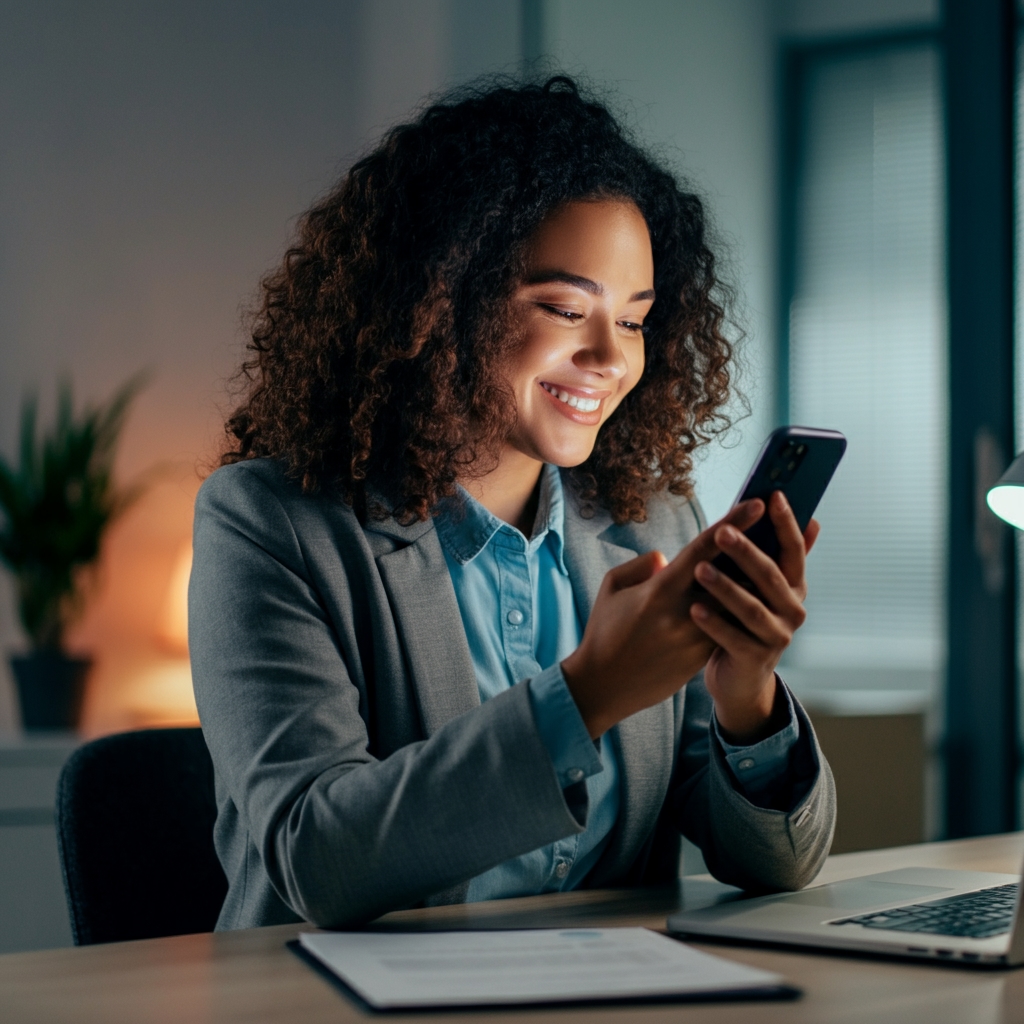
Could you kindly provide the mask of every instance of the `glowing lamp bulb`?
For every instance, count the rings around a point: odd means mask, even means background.
[[[1016,528],[1024,529],[1024,454],[1017,456],[997,482],[987,493],[987,504],[994,514]]]

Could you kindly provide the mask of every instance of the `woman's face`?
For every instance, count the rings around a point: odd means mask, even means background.
[[[565,467],[577,466],[591,455],[599,429],[638,381],[644,368],[644,339],[641,326],[654,301],[652,249],[647,225],[637,206],[626,200],[573,202],[548,215],[532,237],[527,255],[527,273],[513,296],[525,337],[508,375],[516,400],[517,424],[507,444],[532,459]]]

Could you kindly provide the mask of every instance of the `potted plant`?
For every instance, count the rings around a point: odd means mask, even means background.
[[[91,569],[96,565],[105,531],[143,491],[140,482],[125,490],[114,486],[113,465],[120,434],[131,403],[145,381],[139,375],[122,386],[107,403],[75,413],[70,383],[59,386],[55,423],[38,438],[36,396],[28,396],[22,404],[18,465],[13,466],[0,457],[0,559],[14,575],[18,612],[30,645],[29,654],[11,658],[25,730],[68,729],[77,725],[89,659],[69,656],[64,646],[67,629],[83,610]]]

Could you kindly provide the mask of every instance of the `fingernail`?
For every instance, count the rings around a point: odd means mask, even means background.
[[[775,494],[775,499],[777,507],[781,512],[787,509],[789,505],[788,501],[785,495],[782,491],[777,491]]]
[[[718,578],[718,573],[710,563],[700,563],[696,569],[696,574],[699,579],[707,584],[713,582]]]
[[[722,528],[720,532],[720,538],[725,544],[734,544],[738,538],[738,532],[732,527],[727,525]]]
[[[694,617],[698,619],[708,619],[708,610],[703,604],[696,603],[691,606],[691,612]]]

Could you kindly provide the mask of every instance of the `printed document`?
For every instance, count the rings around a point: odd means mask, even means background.
[[[301,933],[300,946],[338,976],[352,990],[375,1009],[592,1001],[609,999],[692,998],[716,995],[746,996],[792,994],[781,977],[696,950],[662,934],[642,928],[611,928],[419,933]]]

